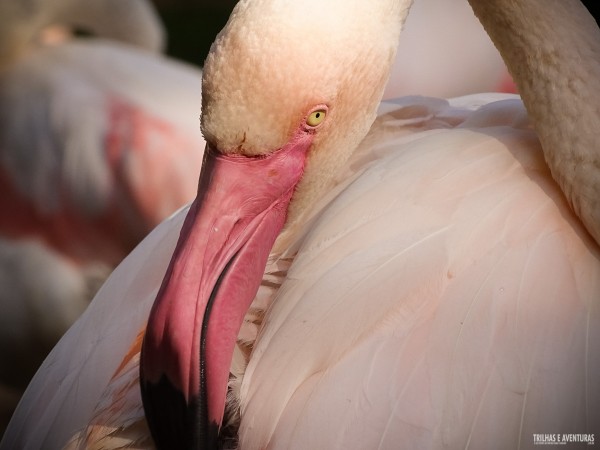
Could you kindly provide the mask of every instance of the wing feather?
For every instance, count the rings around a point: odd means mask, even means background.
[[[389,138],[367,169],[343,189],[312,225],[267,316],[246,372],[241,391],[242,419],[240,437],[241,448],[505,448],[530,447],[533,433],[563,429],[589,433],[600,416],[600,396],[586,387],[586,380],[599,375],[600,366],[589,367],[588,330],[599,328],[600,256],[598,249],[575,219],[546,168],[536,137],[525,122],[513,119],[523,106],[509,100],[483,108],[482,116],[470,115],[458,128],[436,129]],[[419,121],[405,121],[407,128]]]

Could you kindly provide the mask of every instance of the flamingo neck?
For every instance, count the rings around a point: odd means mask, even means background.
[[[542,143],[546,160],[555,179],[562,189],[574,210],[597,242],[600,242],[600,151],[598,125],[600,118],[600,93],[597,88],[597,82],[600,77],[600,31],[594,19],[578,0],[526,0],[517,2],[505,0],[469,0],[470,4],[503,57],[516,83]]]

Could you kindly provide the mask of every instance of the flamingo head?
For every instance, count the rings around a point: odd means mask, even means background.
[[[241,0],[213,46],[204,67],[202,128],[207,144],[197,197],[190,208],[176,249],[149,318],[142,353],[140,377],[145,413],[158,448],[215,448],[224,409],[232,353],[239,328],[259,286],[271,247],[286,222],[293,222],[326,188],[336,168],[344,162],[371,126],[394,57],[398,35],[410,2],[345,0],[291,2],[283,0]]]

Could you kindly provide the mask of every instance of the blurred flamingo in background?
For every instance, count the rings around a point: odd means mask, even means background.
[[[153,227],[195,196],[204,145],[199,129],[201,70],[160,55],[164,44],[164,31],[152,5],[143,0],[101,0],[85,1],[63,0],[24,2],[0,0],[0,208],[0,280],[3,288],[0,297],[0,351],[3,415],[9,415],[15,400],[47,352],[84,309],[109,272]],[[58,34],[60,39],[50,39],[44,30],[54,26],[87,30],[95,37],[81,40]]]

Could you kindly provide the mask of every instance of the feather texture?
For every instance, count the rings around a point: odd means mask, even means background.
[[[400,443],[408,448],[515,448],[532,446],[532,433],[562,429],[583,433],[593,431],[600,418],[600,389],[591,381],[600,369],[600,358],[589,349],[599,347],[599,250],[573,216],[548,171],[534,133],[524,124],[500,123],[497,117],[513,117],[522,107],[519,101],[508,100],[485,107],[454,128],[386,139],[380,151],[388,153],[376,161],[338,196],[311,228],[265,320],[241,387],[241,448],[396,448]],[[380,127],[409,110],[403,108],[379,119]]]
[[[600,389],[595,381],[600,374],[599,330],[600,250],[574,216],[551,176],[518,97],[474,96],[448,101],[416,97],[382,105],[375,126],[348,163],[336,187],[316,206],[302,234],[271,258],[254,308],[242,329],[241,350],[262,325],[245,376],[232,381],[232,390],[240,390],[240,448],[398,448],[524,448],[532,446],[532,433],[560,431],[590,433],[600,421]],[[173,249],[185,213],[184,209],[156,229],[113,273],[90,307],[49,356],[30,385],[0,448],[61,448],[71,439],[72,448],[95,448],[92,437],[124,447],[148,448],[137,384],[136,353],[142,328]]]

